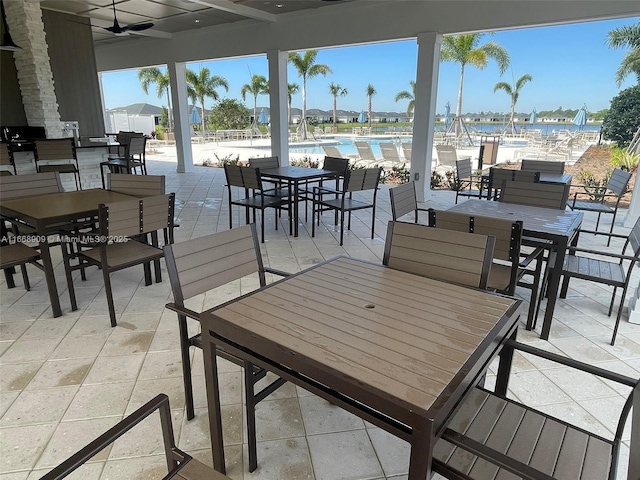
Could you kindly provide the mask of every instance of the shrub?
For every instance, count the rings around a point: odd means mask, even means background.
[[[629,152],[625,149],[617,147],[611,149],[611,165],[614,167],[619,168],[630,171],[636,171],[640,162],[640,153]]]
[[[600,200],[606,191],[606,187],[612,172],[608,171],[602,179],[597,179],[591,171],[586,170],[578,172],[578,177],[584,192],[589,196],[590,200]]]
[[[216,103],[209,118],[210,123],[217,129],[241,129],[250,124],[250,111],[244,104],[235,99],[222,99]]]
[[[401,184],[409,182],[411,177],[411,173],[404,163],[399,166],[394,166],[389,170],[383,170],[383,173],[381,177],[381,183],[390,184]]]
[[[290,161],[290,165],[293,166],[297,166],[311,168],[319,168],[319,161],[315,160],[308,156],[305,156],[300,159],[291,159]]]
[[[239,159],[239,155],[235,155],[230,154],[223,157],[219,157],[215,152],[214,154],[217,160],[217,166],[222,167],[225,165],[242,165]],[[214,164],[207,158],[202,164],[208,166]],[[206,164],[205,162],[211,162]]]
[[[640,125],[640,86],[638,85],[633,87],[625,89],[612,99],[610,108],[603,121],[602,128],[602,134],[604,139],[615,141],[619,147],[625,147],[629,145]]]
[[[158,140],[164,140],[164,130],[162,126],[160,125],[156,125],[155,128],[155,138]]]
[[[435,170],[431,172],[430,187],[432,189],[436,189],[441,188],[441,187],[443,183],[443,179],[441,175],[437,172]]]

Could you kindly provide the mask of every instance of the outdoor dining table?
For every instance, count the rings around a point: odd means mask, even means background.
[[[300,200],[306,200],[300,197],[300,184],[312,181],[320,181],[333,178],[337,175],[335,171],[313,168],[294,166],[282,166],[277,168],[261,169],[259,174],[265,179],[279,180],[287,182],[292,192],[293,204],[293,232],[289,231],[294,237],[298,237],[299,229],[299,211],[298,204]]]
[[[31,240],[39,244],[42,261],[50,300],[54,317],[58,317],[62,314],[51,256],[48,236],[59,233],[75,223],[91,217],[97,217],[99,205],[131,199],[135,197],[120,193],[99,189],[82,190],[23,197],[0,201],[0,215],[3,219],[19,225],[26,225],[34,230]]]
[[[493,358],[500,353],[505,340],[515,337],[521,300],[406,273],[377,264],[347,257],[336,257],[201,314],[207,397],[212,444],[214,468],[225,474],[225,466],[217,370],[216,347],[221,348],[302,387],[407,441],[411,446],[408,480],[427,480],[431,475],[433,446],[444,431],[459,404],[482,378]],[[506,359],[510,354],[509,349],[504,349]]]
[[[555,265],[563,265],[566,251],[569,245],[574,246],[578,243],[579,230],[583,219],[582,212],[539,207],[503,202],[471,199],[448,209],[450,211],[496,218],[523,222],[523,236],[552,242],[548,248],[556,252]],[[542,329],[540,337],[546,341],[549,336],[554,311],[561,277],[561,268],[552,268],[548,282],[548,297]]]

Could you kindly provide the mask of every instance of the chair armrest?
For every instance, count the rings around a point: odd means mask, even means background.
[[[184,315],[190,318],[200,321],[200,313],[192,310],[185,307],[180,307],[173,303],[169,303],[165,305],[165,308],[169,309],[181,315]]]
[[[637,380],[627,376],[620,374],[589,364],[551,352],[526,344],[513,340],[508,340],[505,345],[520,351],[530,354],[570,367],[598,376],[602,378],[616,382],[633,388],[636,384]]]
[[[267,267],[264,268],[265,272],[277,275],[284,277],[287,277],[293,274],[280,270]]]
[[[540,247],[536,248],[522,259],[520,261],[518,266],[522,268],[526,268],[531,262],[537,259],[544,253],[544,249]]]
[[[625,235],[621,234],[610,233],[602,231],[598,231],[583,229],[579,229],[578,232],[583,233],[587,233],[597,235],[602,235],[610,237],[625,239],[629,238]]]
[[[579,252],[598,255],[610,257],[625,260],[639,260],[639,257],[632,256],[601,251],[581,248],[577,247],[573,247],[569,246],[571,247],[567,247],[567,250],[571,252]]]

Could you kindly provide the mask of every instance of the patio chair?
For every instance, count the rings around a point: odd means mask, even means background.
[[[108,173],[106,179],[106,187],[108,190],[136,197],[143,197],[161,195],[165,194],[165,175],[140,175],[117,173]]]
[[[640,262],[640,217],[636,222],[628,236],[617,234],[580,229],[580,233],[591,233],[597,235],[604,235],[608,237],[626,239],[620,254],[592,249],[587,249],[579,247],[568,247],[564,264],[562,268],[563,281],[560,293],[560,298],[566,297],[571,278],[581,279],[601,284],[612,286],[613,290],[608,313],[611,317],[618,287],[622,289],[616,320],[610,345],[614,345],[628,288],[635,263]],[[626,253],[629,248],[631,253]]]
[[[124,173],[131,174],[136,173],[136,169],[140,169],[140,174],[147,175],[146,160],[146,137],[142,134],[128,137],[128,142],[123,155],[110,156],[107,161],[100,163],[100,167],[102,179],[103,188],[105,188],[104,166],[112,173]]]
[[[185,301],[245,277],[257,274],[260,287],[266,286],[266,273],[288,277],[288,273],[263,266],[255,225],[251,224],[236,229],[212,234],[187,241],[165,246],[164,250],[174,301],[165,307],[176,312],[178,316],[187,416],[189,420],[194,419],[194,407],[190,352],[190,347],[203,348],[200,332],[190,335],[187,320],[191,319],[200,322],[200,313],[185,307]],[[218,356],[244,367],[244,386],[246,398],[245,402],[248,431],[248,445],[250,460],[250,472],[257,467],[256,446],[255,413],[255,405],[286,382],[279,378],[255,392],[256,383],[267,375],[265,370],[242,360],[231,353],[217,348]]]
[[[340,213],[340,245],[343,246],[345,214],[348,214],[348,224],[347,229],[351,230],[351,215],[354,211],[372,208],[371,239],[375,237],[375,218],[376,202],[378,186],[382,172],[382,168],[368,168],[366,169],[347,170],[339,195],[335,195],[335,190],[322,187],[313,187],[312,237],[315,237],[315,220],[317,212],[317,221],[319,226],[322,212],[333,210]],[[371,200],[357,200],[353,198],[353,193],[371,191]],[[328,195],[332,198],[327,199],[324,195]]]
[[[77,190],[82,189],[75,143],[73,138],[61,138],[59,139],[51,139],[47,140],[41,139],[35,140],[34,161],[35,159],[36,168],[39,173],[50,172],[57,172],[61,174],[66,174],[70,173],[74,175]],[[62,160],[66,163],[51,163],[43,164],[40,162],[58,162]]]
[[[258,168],[262,171],[268,169],[280,168],[279,156],[270,156],[272,157],[250,158],[248,161],[248,166],[252,168]],[[291,193],[283,181],[279,180],[273,180],[269,179],[267,180],[263,180],[274,185],[274,190],[270,191],[269,195],[284,199],[289,197]]]
[[[495,237],[447,230],[417,224],[391,221],[388,225],[383,257],[383,264],[391,268],[443,281],[484,289],[486,288],[492,261],[495,242]]]
[[[325,153],[327,157],[340,158],[345,158],[345,156],[339,151],[338,147],[326,145],[322,145],[322,148]]]
[[[570,419],[558,419],[551,414],[514,400],[506,395],[511,364],[502,360],[497,368],[508,378],[503,384],[497,385],[494,392],[477,385],[461,403],[434,449],[433,471],[448,478],[475,480],[514,478],[557,480],[581,479],[600,480],[612,480],[623,477],[618,474],[618,464],[623,447],[625,424],[630,425],[631,452],[638,451],[640,412],[637,407],[640,385],[638,379],[625,376],[570,358],[510,339],[503,347],[504,358],[510,358],[509,354],[514,350],[534,356],[559,370],[570,368],[569,374],[576,372],[581,383],[590,377],[593,385],[603,386],[613,381],[613,388],[630,391],[621,408],[612,405],[614,422],[610,429],[616,434],[591,432],[573,424]],[[627,480],[638,479],[640,465],[637,455],[630,453]]]
[[[529,171],[540,172],[541,174],[545,174],[562,175],[564,172],[565,162],[561,161],[548,161],[531,159],[523,158],[521,165],[521,170],[525,171]]]
[[[349,168],[349,159],[341,157],[335,157],[325,156],[323,163],[322,169],[337,173],[336,174],[334,192],[337,198],[340,192],[340,182],[344,180],[346,173]],[[313,184],[319,185],[319,181],[313,181],[311,182],[305,182],[305,187],[298,192],[301,199],[304,199],[305,203],[305,221],[308,221],[307,212],[307,201],[313,201]],[[328,192],[329,188],[323,183],[324,190]],[[337,221],[337,210],[336,212],[336,223]]]
[[[450,145],[440,144],[441,145],[436,145],[437,161],[436,171],[442,171],[444,172],[456,169],[456,163],[458,159],[456,150],[455,146]]]
[[[415,182],[407,182],[409,183],[402,184],[389,190],[392,215],[393,221],[397,221],[406,214],[413,213],[414,215],[414,223],[418,223],[418,212],[421,211],[427,212],[428,208],[419,207],[418,205],[415,187]]]
[[[367,142],[358,141],[354,141],[354,146],[355,144],[358,154],[359,160],[366,162],[371,162],[378,163],[380,160],[375,155],[372,150],[371,145]]]
[[[266,208],[273,208],[279,211],[281,208],[288,208],[288,200],[270,194],[269,188],[264,190],[259,168],[243,167],[227,164],[224,166],[228,191],[229,213],[229,228],[232,229],[233,219],[232,205],[244,207],[246,211],[246,223],[250,224],[249,211],[252,210],[253,214],[253,220],[254,224],[256,220],[256,210],[261,210],[261,242],[264,243],[264,216]],[[241,194],[234,197],[234,187],[240,190]],[[276,213],[275,220],[275,229],[278,230],[278,216]]]
[[[481,136],[480,149],[480,153],[478,163],[478,169],[481,170],[489,166],[495,165],[497,162],[497,158],[498,150],[500,142],[500,138],[495,136],[490,137],[486,136]]]
[[[502,190],[499,199],[500,202],[521,204],[548,208],[552,208],[564,210],[566,206],[569,193],[570,184],[548,184],[532,182],[515,181],[509,181],[505,180],[502,184]]]
[[[34,265],[44,271],[44,267],[37,261],[41,258],[39,251],[23,243],[12,243],[8,244],[3,242],[0,246],[0,269],[5,271],[5,276],[8,288],[15,288],[15,283],[13,280],[12,269],[17,266],[20,267],[25,290],[29,291],[31,287],[26,266],[28,264]],[[5,228],[3,227],[3,237],[6,235]]]
[[[13,156],[13,152],[11,148],[10,144],[4,143],[0,143],[0,166],[8,166],[13,170],[13,174],[17,175],[16,167]],[[11,170],[3,170],[0,172],[7,172],[11,175]]]
[[[159,415],[165,452],[167,469],[168,473],[163,479],[188,480],[230,480],[229,478],[219,473],[177,448],[174,437],[169,400],[167,394],[160,394],[137,409],[114,426],[40,478],[40,480],[61,480],[70,475],[97,454],[157,411]],[[73,478],[83,478],[76,474]]]
[[[164,230],[171,244],[173,240],[173,231],[174,193],[167,195],[162,195],[122,201],[100,206],[98,215],[99,232],[88,249],[80,249],[75,253],[69,253],[66,247],[68,240],[63,240],[62,253],[72,310],[78,310],[72,274],[75,269],[81,269],[94,265],[102,270],[110,320],[113,328],[117,325],[115,308],[110,277],[111,273],[137,265],[144,265],[145,285],[152,284],[150,263],[163,257],[163,251],[158,245],[158,230]],[[162,281],[159,263],[156,262],[155,274],[156,282]],[[78,264],[72,266],[70,261],[74,258],[78,260]]]
[[[457,204],[459,196],[460,197],[482,198],[483,194],[483,185],[481,176],[474,175],[472,170],[471,159],[465,159],[456,161],[456,181],[457,179],[455,204]],[[475,190],[474,186],[478,186],[479,188]]]
[[[527,254],[521,251],[523,236],[523,221],[513,221],[461,213],[429,209],[429,225],[433,227],[478,234],[495,236],[495,247],[488,281],[487,288],[508,295],[514,295],[517,286],[530,290],[527,325],[533,324],[536,310],[543,260],[543,248],[538,248]],[[532,281],[525,281],[524,276],[532,276]],[[535,261],[535,269],[530,268]]]
[[[527,171],[508,169],[504,169],[495,167],[491,167],[489,173],[487,188],[487,199],[499,200],[502,185],[504,181],[516,181],[533,183],[534,182],[539,182],[540,178],[540,173]]]
[[[627,190],[628,184],[632,175],[630,172],[619,169],[615,169],[604,188],[581,185],[576,186],[585,192],[578,192],[574,193],[572,201],[568,204],[571,210],[576,210],[597,212],[598,214],[595,230],[597,231],[599,226],[600,218],[602,214],[612,214],[612,219],[609,233],[612,233],[615,224],[615,220],[620,202]],[[594,200],[578,200],[577,197],[581,193],[586,193]],[[615,204],[611,205],[604,202],[611,200]],[[610,246],[610,236],[606,246]]]
[[[399,155],[396,145],[391,142],[380,142],[379,144],[384,162],[389,162],[390,166],[398,165],[403,163]]]
[[[58,172],[44,172],[42,173],[25,174],[10,176],[0,176],[0,200],[5,200],[34,195],[42,195],[62,192],[63,190]]]
[[[402,142],[401,145],[402,150],[405,161],[406,162],[410,163],[411,162],[412,150],[412,143],[408,142]]]

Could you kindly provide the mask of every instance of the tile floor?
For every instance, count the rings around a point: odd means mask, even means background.
[[[186,422],[175,313],[163,309],[171,295],[168,280],[145,287],[139,267],[113,274],[114,294],[119,315],[119,327],[110,328],[101,275],[96,269],[89,270],[87,282],[76,282],[79,310],[71,313],[59,253],[56,270],[65,315],[52,319],[44,281],[38,270],[30,269],[33,288],[29,293],[20,287],[9,290],[2,279],[0,333],[0,480],[34,480],[159,392],[169,395],[178,446],[208,464],[211,460],[201,351],[194,352],[196,419]],[[407,444],[289,383],[257,406],[259,468],[251,474],[247,472],[240,369],[224,363],[220,377],[223,393],[224,432],[229,477],[239,480],[320,479],[406,479],[409,450]],[[608,345],[614,321],[606,315],[611,290],[575,280],[566,300],[559,301],[549,342],[538,339],[538,332],[520,331],[520,340],[634,377],[640,376],[640,326],[630,324],[625,313],[615,347]],[[518,354],[511,383],[511,396],[611,437],[626,390],[541,360]],[[273,230],[273,213],[268,216],[263,253],[266,265],[294,272],[331,257],[344,254],[375,261],[381,261],[386,223],[391,217],[386,185],[380,188],[375,240],[369,238],[370,212],[358,215],[341,248],[329,214],[315,239],[310,238],[310,224],[301,222],[299,238],[289,238],[284,217],[278,232]],[[150,162],[150,173],[167,175],[167,191],[176,191],[178,224],[176,242],[228,228],[228,208],[223,197],[224,174],[221,169],[197,167],[194,173],[178,175],[172,163]],[[164,468],[158,418],[154,416],[98,455],[71,479],[160,479]],[[207,307],[255,287],[256,281],[243,281],[234,286],[194,299],[193,308]],[[452,192],[435,192],[428,205],[439,209],[454,203]],[[603,238],[584,235],[580,244],[605,249]],[[626,478],[629,433],[627,427],[620,476]],[[587,215],[584,225],[593,226],[595,218]],[[622,244],[614,243],[610,249],[619,250]],[[633,278],[637,286],[640,268]],[[616,231],[629,232],[620,225]],[[234,213],[235,224],[242,220]]]

